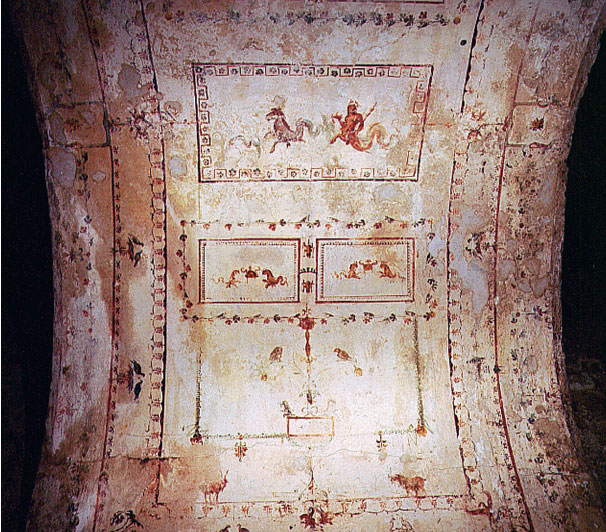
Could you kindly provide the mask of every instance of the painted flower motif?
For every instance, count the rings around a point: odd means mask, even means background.
[[[530,129],[534,131],[541,130],[544,128],[544,118],[540,117],[542,118],[537,118],[532,121],[530,125]]]
[[[305,317],[300,319],[299,320],[299,326],[304,330],[312,330],[315,325],[315,321],[313,318],[309,317]]]

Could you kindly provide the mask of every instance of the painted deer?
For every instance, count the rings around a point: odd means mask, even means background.
[[[213,498],[215,503],[218,503],[218,497],[219,493],[223,491],[227,483],[227,477],[228,471],[226,471],[224,475],[220,480],[212,482],[208,482],[202,485],[201,488],[204,494],[204,498],[205,502],[209,503],[213,503]]]
[[[406,477],[400,473],[395,475],[389,475],[389,479],[393,482],[398,484],[402,488],[404,489],[407,495],[414,494],[415,497],[424,496],[426,495],[424,484],[425,484],[425,479],[421,477],[417,476],[413,477]]]
[[[263,280],[266,289],[272,287],[280,285],[281,286],[288,286],[288,282],[286,278],[281,275],[276,278],[269,269],[264,269],[261,274],[266,277]]]
[[[284,143],[289,147],[291,142],[304,142],[303,137],[305,127],[311,134],[312,130],[312,126],[310,121],[299,118],[295,124],[295,131],[293,131],[287,122],[284,114],[280,108],[272,108],[266,116],[266,121],[273,121],[273,131],[268,132],[264,137],[272,136],[276,139],[269,153],[274,153],[277,144]]]

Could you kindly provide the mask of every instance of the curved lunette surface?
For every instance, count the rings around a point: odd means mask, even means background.
[[[576,107],[603,28],[603,2],[296,2],[83,2],[18,2],[14,10],[25,46],[44,141],[55,260],[55,349],[48,436],[29,523],[30,530],[281,530],[597,530],[604,527],[602,516],[572,442],[560,340],[559,287],[566,161]]]

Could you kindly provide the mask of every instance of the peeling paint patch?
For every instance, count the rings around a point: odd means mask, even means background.
[[[73,153],[67,150],[59,148],[50,148],[48,151],[48,174],[51,179],[66,188],[72,188],[76,174],[76,160]]]

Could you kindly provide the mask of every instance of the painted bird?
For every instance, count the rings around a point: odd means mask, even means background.
[[[300,518],[301,523],[303,524],[305,528],[316,529],[316,521],[314,517],[313,518],[314,512],[314,508],[310,507],[307,513],[304,513],[299,516]]]
[[[282,401],[281,403],[281,407],[283,414],[284,417],[287,417],[292,415],[292,412],[290,407],[287,401]]]
[[[228,532],[230,528],[230,525],[228,525],[226,526],[219,531],[220,532]]]
[[[345,351],[339,348],[335,348],[334,351],[339,359],[345,361],[351,361],[352,359],[350,355]]]
[[[320,525],[325,524],[332,524],[333,518],[334,520],[334,515],[331,513],[327,511],[322,510],[322,508],[318,508],[318,512],[320,517],[319,522]]]
[[[145,375],[139,363],[135,360],[131,360],[129,367],[128,376],[128,388],[130,393],[131,391],[134,395],[134,399],[137,400],[140,394],[143,382],[143,378]]]
[[[240,524],[237,525],[238,531],[239,532],[250,532],[249,530],[243,527],[242,528]]]
[[[283,348],[279,346],[276,346],[272,351],[269,356],[270,363],[273,362],[280,362],[282,357],[283,352]]]

